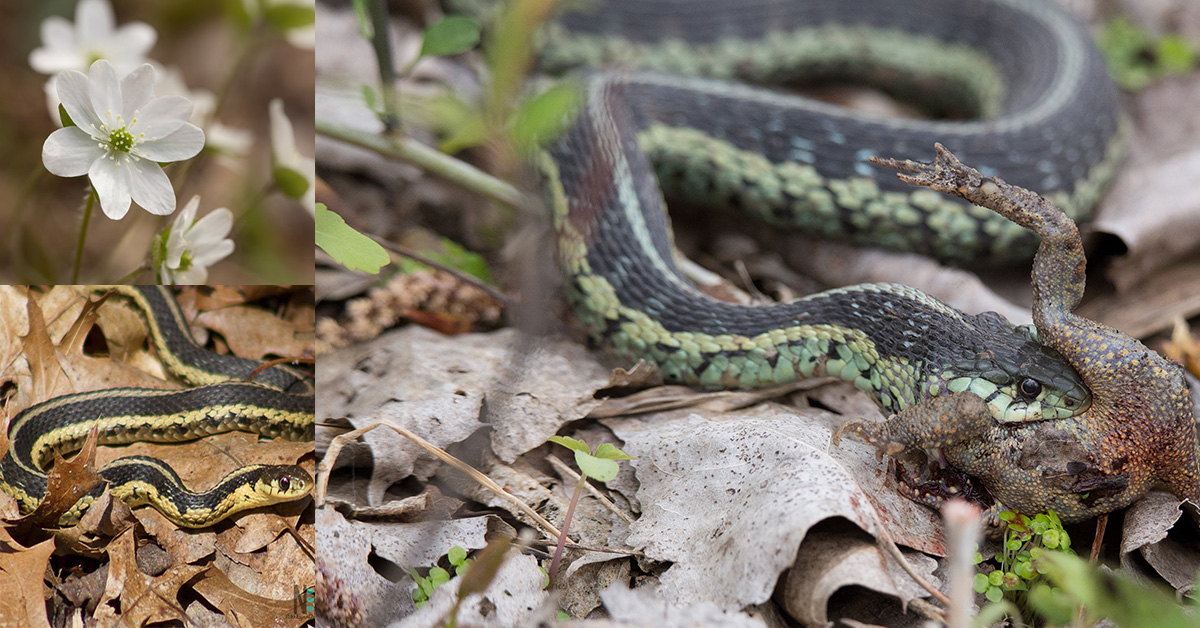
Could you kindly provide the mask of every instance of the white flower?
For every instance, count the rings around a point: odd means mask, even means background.
[[[107,59],[122,76],[145,62],[145,56],[156,42],[157,34],[153,27],[143,22],[132,22],[116,28],[112,5],[106,0],[80,0],[76,8],[74,25],[64,18],[56,16],[45,19],[41,25],[42,46],[31,52],[29,61],[34,70],[44,74],[55,74],[66,70],[85,71],[98,59]]]
[[[128,212],[131,199],[152,214],[167,215],[175,210],[176,202],[171,183],[159,164],[187,159],[197,154],[204,145],[204,134],[199,128],[186,122],[192,111],[192,103],[179,96],[155,97],[153,71],[149,64],[141,66],[119,81],[112,65],[105,59],[92,64],[88,76],[74,70],[61,73],[56,80],[56,87],[65,109],[75,125],[54,131],[44,143],[42,157],[47,170],[58,176],[71,177],[87,174],[98,195],[102,210],[111,219],[120,219]]]
[[[154,262],[161,282],[168,285],[193,284],[204,284],[207,280],[207,268],[231,254],[235,248],[233,242],[226,238],[232,228],[232,214],[226,207],[214,210],[199,220],[194,220],[200,199],[195,195],[183,208],[171,227],[157,238]]]
[[[303,207],[312,215],[315,211],[315,166],[314,159],[300,154],[296,148],[293,128],[283,109],[283,102],[277,98],[272,100],[269,106],[273,166],[276,182],[285,193],[300,200]],[[300,189],[301,177],[306,184],[305,189]]]

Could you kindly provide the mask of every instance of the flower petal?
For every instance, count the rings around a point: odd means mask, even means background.
[[[193,267],[197,266],[204,267],[211,266],[230,255],[234,251],[235,246],[232,240],[227,239],[223,239],[206,247],[198,247],[194,252],[193,263]]]
[[[232,212],[225,208],[217,208],[197,221],[187,234],[187,238],[194,246],[198,253],[205,247],[209,247],[223,240],[230,232],[232,225]]]
[[[75,24],[79,37],[79,44],[86,46],[101,42],[110,36],[114,28],[115,20],[111,4],[106,0],[81,0],[76,8],[76,20]]]
[[[118,220],[124,217],[129,209],[131,197],[131,185],[128,177],[133,170],[127,163],[118,167],[119,162],[107,158],[94,160],[88,172],[89,178],[99,198],[102,210],[110,219]]]
[[[207,267],[194,263],[188,270],[180,272],[173,273],[173,279],[176,285],[201,285],[207,283]]]
[[[290,121],[284,112],[282,99],[276,98],[269,103],[270,132],[272,151],[275,162],[283,165],[290,164],[296,152],[293,129]]]
[[[104,156],[106,151],[100,147],[95,139],[76,127],[69,127],[54,131],[43,144],[42,160],[48,171],[58,176],[67,177],[81,176],[88,173],[92,163]]]
[[[157,32],[151,25],[139,21],[128,23],[116,29],[113,40],[120,43],[121,49],[139,57],[144,57],[155,45],[157,38]]]
[[[184,206],[174,221],[172,227],[172,241],[177,233],[182,238],[185,232],[189,230],[194,222],[200,199],[200,195],[194,195]]]
[[[155,77],[154,68],[149,64],[142,64],[120,80],[120,85],[122,96],[122,112],[127,121],[134,118],[133,112],[142,108],[155,97],[154,87]]]
[[[161,163],[177,161],[193,157],[203,148],[205,139],[202,131],[197,127],[189,123],[184,123],[179,129],[167,136],[152,141],[148,140],[136,147],[137,154],[153,161]]]
[[[181,96],[166,96],[156,98],[140,106],[137,115],[137,124],[132,124],[129,130],[134,136],[147,135],[144,139],[148,142],[171,135],[185,123],[191,115],[193,108],[192,104],[188,99]],[[133,110],[126,108],[126,119],[132,121]]]
[[[107,139],[107,135],[102,133],[99,128],[103,123],[96,114],[91,104],[88,77],[81,72],[70,70],[59,74],[55,80],[56,88],[59,98],[69,117],[80,129],[94,137]]]
[[[176,209],[176,201],[173,189],[168,178],[159,165],[150,161],[142,160],[136,164],[137,168],[127,168],[130,172],[129,178],[131,186],[130,190],[133,200],[146,211],[158,215],[168,215]],[[124,164],[121,169],[125,169]]]
[[[71,23],[62,17],[54,16],[43,21],[41,25],[42,46],[32,51],[29,60],[31,66],[35,71],[45,74],[52,74],[69,69],[80,70],[79,64],[81,57],[75,44],[74,29]]]
[[[109,61],[101,59],[94,62],[89,69],[88,77],[90,101],[93,109],[102,121],[112,129],[116,118],[122,111],[122,100],[121,87],[114,68]]]

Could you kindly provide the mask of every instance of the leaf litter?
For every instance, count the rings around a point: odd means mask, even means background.
[[[0,617],[20,617],[22,625],[46,625],[48,608],[57,616],[89,618],[101,626],[137,626],[160,620],[196,621],[202,617],[222,617],[243,626],[302,625],[312,617],[293,602],[298,591],[313,584],[312,549],[316,539],[307,499],[265,513],[248,513],[214,529],[182,530],[151,507],[131,512],[123,502],[110,500],[107,490],[77,526],[46,532],[9,520],[0,530],[38,543],[25,550],[21,542],[0,543],[0,572],[22,581],[8,590],[36,592],[36,599],[6,599]],[[177,388],[181,385],[163,378],[161,364],[146,345],[145,321],[123,298],[93,294],[83,287],[57,286],[45,290],[0,286],[0,324],[20,342],[0,342],[0,382],[10,391],[3,410],[9,417],[27,406],[61,394],[122,386]],[[95,448],[94,461],[81,455],[53,467],[46,509],[75,501],[66,487],[77,491],[82,477],[112,459],[141,453],[166,459],[189,486],[208,487],[230,470],[249,462],[307,465],[314,472],[311,443],[260,443],[251,434],[231,433],[178,445],[134,444],[129,446]],[[226,303],[231,312],[221,315],[213,326],[224,347],[237,347],[240,356],[259,359],[269,354],[292,356],[311,355],[313,315],[310,292],[293,290],[272,301],[284,304],[268,319],[256,314],[264,309]],[[179,298],[190,321],[195,319],[194,303],[236,299],[237,287],[223,287],[197,300],[197,290],[185,290]],[[35,570],[26,564],[41,547],[58,548],[58,555]],[[151,549],[159,557],[159,569],[141,559]],[[15,503],[5,494],[10,509],[0,511],[15,516]],[[47,582],[29,575],[49,573]],[[264,607],[278,612],[262,615]],[[284,331],[264,329],[274,324]]]

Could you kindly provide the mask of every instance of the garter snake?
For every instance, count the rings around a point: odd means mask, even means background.
[[[699,292],[677,268],[664,197],[704,206],[734,206],[760,218],[862,243],[912,250],[951,260],[1027,260],[1037,246],[1037,236],[984,209],[925,190],[913,191],[866,162],[876,154],[924,155],[939,140],[990,172],[1038,191],[1082,219],[1110,181],[1123,150],[1126,125],[1102,60],[1080,25],[1047,3],[1030,0],[926,0],[910,2],[751,0],[744,2],[611,0],[568,12],[547,33],[543,65],[619,64],[626,72],[589,74],[583,81],[582,104],[560,141],[539,157],[557,232],[558,256],[570,303],[592,338],[621,357],[655,363],[666,380],[705,387],[758,387],[818,375],[838,376],[871,395],[890,414],[941,395],[969,390],[984,399],[997,422],[1074,417],[1090,404],[1090,393],[1072,367],[1028,327],[1016,327],[995,313],[968,316],[912,288],[891,284],[868,284],[832,290],[788,303],[747,307],[717,301]],[[970,120],[906,120],[876,116],[729,79],[776,85],[842,73],[920,96],[949,93],[955,106],[981,116]]]
[[[116,388],[60,396],[29,407],[15,415],[8,426],[9,449],[0,462],[0,489],[17,500],[22,515],[34,511],[45,497],[47,486],[46,466],[56,452],[78,451],[92,429],[97,429],[99,444],[122,444],[136,441],[180,442],[231,430],[250,431],[269,438],[281,437],[292,440],[312,440],[314,427],[314,399],[307,376],[285,365],[270,366],[253,378],[251,374],[262,362],[211,352],[198,345],[178,304],[167,288],[152,286],[113,286],[105,288],[128,298],[144,314],[156,354],[167,370],[194,388],[179,390]],[[185,487],[176,472],[161,460],[144,456],[129,456],[111,462],[98,470],[113,494],[134,506],[148,504],[182,527],[207,527],[235,513],[248,509],[302,498],[312,489],[312,478],[303,468],[291,465],[248,465],[231,472],[206,492],[194,492]],[[58,519],[59,526],[76,523],[103,491],[103,484],[80,499]]]

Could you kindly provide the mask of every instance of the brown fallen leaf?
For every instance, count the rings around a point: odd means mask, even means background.
[[[279,319],[275,314],[259,307],[247,306],[232,306],[201,312],[194,321],[194,325],[202,326],[218,333],[222,336],[233,354],[254,359],[261,359],[268,356],[299,357],[311,352],[312,336],[312,321],[295,323]]]
[[[308,585],[300,588],[291,600],[276,600],[252,594],[238,587],[220,569],[209,569],[202,578],[194,584],[193,588],[209,602],[228,616],[238,617],[240,621],[237,625],[247,628],[289,628],[301,626],[313,619],[311,597],[305,598]]]
[[[141,572],[137,565],[134,529],[130,528],[117,537],[109,546],[109,573],[104,595],[97,608],[95,619],[99,625],[140,627],[153,621],[177,620],[186,622],[186,614],[177,601],[180,589],[198,574],[205,571],[206,567],[183,564],[177,564],[158,576],[153,577]]]
[[[0,619],[5,620],[5,625],[27,626],[31,628],[49,628],[43,591],[44,585],[40,575],[45,573],[50,557],[54,551],[55,545],[53,540],[47,540],[30,547],[24,547],[9,536],[8,530],[0,526],[0,589],[6,593],[0,596]]]
[[[61,516],[73,506],[92,489],[102,483],[103,479],[96,473],[95,459],[97,436],[97,428],[93,427],[79,453],[65,460],[56,452],[54,458],[54,466],[50,469],[45,497],[31,514],[21,520],[22,524],[28,524],[38,528],[49,528],[56,527]]]

